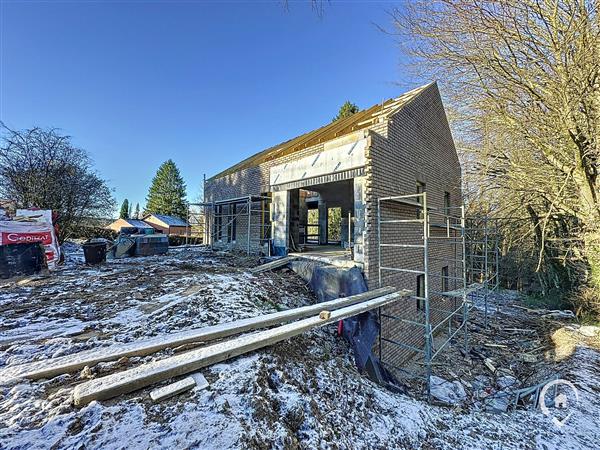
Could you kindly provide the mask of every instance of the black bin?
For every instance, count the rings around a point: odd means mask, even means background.
[[[84,253],[85,262],[89,265],[93,265],[102,263],[106,261],[107,246],[105,242],[89,242],[82,245]]]
[[[38,243],[26,243],[24,244],[6,245],[0,246],[0,278],[6,279],[16,276],[21,276],[32,275],[41,272],[45,267],[45,255],[43,246]]]

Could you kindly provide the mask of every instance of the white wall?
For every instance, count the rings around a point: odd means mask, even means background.
[[[340,142],[341,144],[330,149],[331,145],[326,146],[327,149],[317,154],[275,166],[270,169],[270,185],[278,185],[301,180],[362,167],[366,164],[365,150],[367,145],[367,138],[362,138],[355,141],[346,143]]]

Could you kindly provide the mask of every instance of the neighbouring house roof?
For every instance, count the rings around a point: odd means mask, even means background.
[[[324,126],[259,152],[213,176],[209,180],[219,178],[245,168],[255,167],[264,162],[288,155],[316,144],[330,140],[351,132],[367,128],[377,123],[382,122],[402,109],[427,88],[436,84],[433,82],[412,90],[401,95],[360,111],[346,118],[335,121]]]
[[[153,227],[141,220],[135,219],[125,219],[119,218],[113,221],[104,227],[114,229],[119,229],[125,227],[131,227],[148,229]],[[93,223],[93,226],[98,226],[97,223]]]
[[[122,219],[126,222],[132,227],[143,228],[152,228],[151,226],[146,223],[142,220],[134,219]]]
[[[144,220],[151,216],[155,218],[164,224],[164,225],[169,227],[174,226],[183,226],[183,227],[187,226],[187,225],[186,221],[177,217],[159,214],[150,214],[144,218]]]
[[[0,198],[0,207],[3,208],[9,208],[16,209],[16,201],[9,199]]]

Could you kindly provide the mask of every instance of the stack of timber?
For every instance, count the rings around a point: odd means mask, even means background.
[[[189,347],[199,346],[209,341],[225,338],[237,334],[277,325],[273,328],[255,332],[219,342],[160,360],[85,382],[74,388],[74,404],[82,406],[94,400],[104,400],[174,378],[196,372],[200,369],[276,343],[310,330],[384,306],[410,295],[411,291],[400,291],[387,287],[340,299],[218,325],[176,333],[123,345],[117,345],[15,367],[0,373],[0,383],[12,377],[34,379],[47,378],[71,372],[106,361],[116,360],[124,356],[138,356],[147,355],[168,348],[174,348],[185,344]],[[152,398],[156,401],[193,388],[199,381],[189,377],[153,391]]]
[[[81,369],[86,366],[93,366],[101,362],[117,360],[123,357],[138,356],[145,356],[167,348],[175,348],[183,345],[198,346],[206,342],[227,337],[245,332],[280,324],[317,314],[324,310],[339,308],[352,305],[374,298],[394,292],[394,288],[386,287],[353,296],[278,312],[217,325],[168,334],[127,344],[115,345],[95,350],[90,350],[38,362],[31,363],[13,367],[10,372],[3,374],[5,376],[34,379],[49,378]]]

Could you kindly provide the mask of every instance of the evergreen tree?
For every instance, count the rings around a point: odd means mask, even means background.
[[[340,109],[337,116],[333,118],[333,122],[350,116],[358,112],[359,112],[359,107],[355,104],[349,101],[346,101],[340,108]]]
[[[136,203],[135,211],[134,214],[134,218],[136,219],[140,219],[140,210],[139,203]]]
[[[119,218],[124,219],[128,219],[130,218],[129,209],[129,203],[128,199],[124,199],[120,209]]]
[[[183,219],[187,218],[186,186],[175,163],[169,159],[160,166],[152,181],[147,198],[147,202],[145,210],[145,214],[157,213],[179,217]]]

